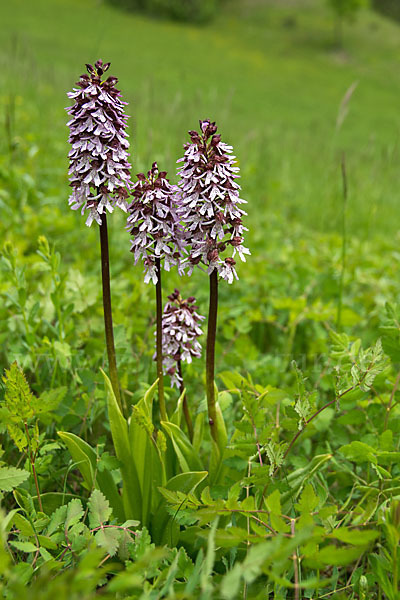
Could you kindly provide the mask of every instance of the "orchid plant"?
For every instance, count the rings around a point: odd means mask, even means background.
[[[167,172],[158,170],[157,163],[153,163],[152,167],[146,175],[139,173],[137,182],[133,186],[132,194],[134,199],[128,208],[127,228],[131,236],[131,251],[134,255],[135,264],[143,258],[145,276],[144,280],[146,284],[152,281],[156,289],[156,313],[157,317],[156,350],[158,387],[161,420],[167,420],[164,393],[162,359],[162,302],[161,265],[168,272],[172,266],[177,266],[181,272],[181,261],[182,251],[181,232],[178,215],[177,187],[170,184],[166,177]]]
[[[200,120],[200,132],[189,131],[191,142],[184,145],[184,157],[177,161],[183,163],[178,172],[180,179],[181,199],[180,216],[182,221],[185,241],[190,250],[186,265],[190,274],[196,265],[205,265],[210,279],[210,292],[206,360],[206,382],[209,423],[214,441],[218,444],[217,415],[214,380],[215,362],[215,348],[218,302],[218,276],[230,283],[237,279],[235,255],[238,254],[241,260],[245,261],[249,251],[243,244],[243,233],[248,229],[243,225],[242,218],[246,213],[240,206],[247,202],[240,198],[240,187],[236,180],[239,176],[239,168],[232,153],[232,147],[222,142],[215,123],[208,120]],[[232,256],[225,256],[230,248]]]
[[[69,200],[69,204],[73,210],[80,209],[82,214],[88,213],[86,225],[91,226],[94,220],[99,226],[101,253],[103,302],[106,342],[111,381],[118,404],[122,407],[117,370],[113,330],[110,281],[108,238],[106,211],[113,212],[115,205],[127,212],[127,200],[131,186],[130,165],[127,161],[129,144],[126,129],[127,117],[124,112],[125,103],[121,99],[121,92],[115,87],[118,81],[116,77],[108,77],[105,81],[101,78],[111,65],[99,59],[94,65],[86,64],[88,74],[82,74],[75,89],[66,95],[75,103],[66,109],[71,118],[67,125],[70,129],[69,141],[72,147],[69,153],[69,173],[72,190]]]

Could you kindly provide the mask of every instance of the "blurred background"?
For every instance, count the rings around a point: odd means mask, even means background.
[[[392,0],[306,0],[35,0],[2,2],[2,27],[0,32],[2,145],[16,158],[24,153],[46,206],[67,195],[67,136],[65,107],[69,103],[65,95],[85,69],[83,64],[101,58],[112,63],[111,73],[119,78],[119,86],[129,106],[133,172],[147,169],[155,159],[173,175],[188,129],[196,128],[199,117],[216,120],[224,139],[233,144],[240,162],[244,195],[262,214],[277,213],[289,221],[300,221],[311,228],[334,230],[341,226],[340,201],[340,155],[345,150],[349,176],[349,221],[356,234],[369,237],[378,231],[397,230],[397,222],[390,217],[399,203],[400,55],[399,1]],[[4,190],[1,197],[3,219],[8,205]]]

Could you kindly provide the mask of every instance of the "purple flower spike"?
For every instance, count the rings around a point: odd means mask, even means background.
[[[146,177],[142,172],[137,175],[138,181],[134,184],[132,194],[135,198],[128,208],[129,215],[127,221],[127,229],[131,235],[131,251],[134,255],[135,265],[143,257],[145,275],[144,280],[147,284],[151,279],[154,285],[158,280],[155,259],[163,259],[164,269],[169,272],[171,266],[177,266],[181,273],[181,259],[182,253],[181,232],[179,224],[178,211],[177,186],[171,185],[166,177],[167,173],[158,171],[157,163],[153,163],[152,167]]]
[[[239,176],[239,169],[235,164],[235,158],[232,154],[232,147],[222,142],[215,123],[208,120],[200,121],[200,132],[188,131],[192,142],[184,145],[185,155],[177,162],[183,162],[183,166],[179,168],[181,199],[180,217],[183,223],[185,240],[192,245],[190,253],[185,265],[191,275],[195,265],[205,264],[209,275],[216,269],[219,275],[229,283],[238,278],[235,268],[236,262],[233,257],[238,254],[241,260],[245,261],[245,255],[251,253],[243,244],[243,232],[248,230],[243,226],[242,217],[247,213],[239,206],[247,202],[239,197],[240,185],[235,181]],[[232,257],[225,258],[221,255],[227,251],[230,245],[232,249]]]
[[[194,297],[190,297],[186,299],[182,299],[179,290],[175,289],[175,291],[168,297],[169,301],[165,305],[162,318],[162,339],[163,367],[164,373],[169,375],[171,379],[171,386],[175,386],[179,387],[182,379],[179,373],[178,361],[191,363],[193,358],[197,358],[201,356],[202,349],[200,344],[197,339],[203,332],[199,325],[205,317],[200,315],[196,312],[197,306],[194,305],[196,301]]]
[[[72,118],[67,124],[70,129],[69,141],[73,147],[69,153],[70,166],[69,171],[72,193],[69,199],[69,204],[73,210],[81,209],[83,215],[86,209],[90,211],[85,224],[90,226],[94,220],[101,226],[101,216],[105,209],[111,213],[116,205],[127,212],[127,199],[131,187],[130,172],[130,165],[127,161],[129,144],[127,138],[126,127],[127,117],[124,112],[124,107],[127,103],[120,99],[120,91],[115,87],[118,81],[116,77],[109,77],[103,82],[101,77],[111,64],[98,60],[94,66],[86,64],[88,73],[81,76],[76,88],[67,94],[76,103],[66,109]]]

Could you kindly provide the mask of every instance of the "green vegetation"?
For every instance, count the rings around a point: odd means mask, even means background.
[[[1,211],[0,314],[0,426],[1,440],[0,593],[10,599],[118,598],[253,599],[277,598],[399,599],[398,543],[400,538],[399,499],[400,367],[398,213],[400,183],[399,26],[365,9],[351,25],[344,23],[344,48],[335,47],[333,18],[327,2],[225,1],[214,23],[199,27],[157,20],[122,11],[100,0],[35,0],[32,4],[17,0],[2,8],[0,94],[0,207]],[[86,64],[100,57],[109,62],[129,107],[133,173],[144,171],[156,160],[175,182],[176,159],[199,118],[212,118],[239,159],[251,257],[238,267],[239,282],[220,284],[215,368],[219,426],[226,436],[213,443],[207,422],[204,357],[185,368],[185,383],[194,425],[193,441],[187,437],[179,392],[164,385],[169,421],[160,422],[157,408],[154,353],[155,306],[153,285],[145,286],[141,266],[134,267],[122,212],[109,218],[111,278],[115,343],[123,403],[130,410],[122,416],[107,376],[107,353],[104,341],[97,225],[87,229],[80,214],[68,208],[66,96]],[[207,277],[199,271],[182,279],[173,271],[163,274],[163,298],[177,286],[185,297],[195,295],[201,315],[208,312]]]

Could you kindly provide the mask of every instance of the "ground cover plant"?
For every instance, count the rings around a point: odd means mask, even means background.
[[[50,12],[44,0],[29,6],[17,3],[4,11],[4,27],[0,33],[3,130],[0,146],[1,257],[0,524],[0,589],[4,598],[219,598],[399,598],[399,363],[400,357],[397,199],[399,175],[398,136],[398,26],[362,10],[351,29],[344,24],[343,49],[335,47],[328,3],[225,3],[214,23],[202,28],[146,19],[99,2],[81,5],[58,0]]]

